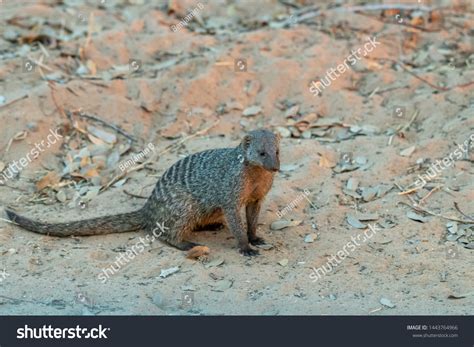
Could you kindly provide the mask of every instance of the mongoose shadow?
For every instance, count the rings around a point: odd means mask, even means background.
[[[9,219],[23,228],[38,233],[54,236],[79,236],[98,235],[119,232],[136,231],[142,229],[151,234],[159,224],[163,226],[159,239],[181,250],[187,250],[197,245],[186,240],[192,231],[221,224],[228,227],[237,240],[240,253],[247,256],[259,254],[250,245],[264,244],[264,240],[256,235],[258,218],[263,200],[272,186],[274,175],[280,168],[279,151],[279,137],[267,130],[255,130],[246,135],[237,147],[208,150],[190,155],[178,161],[165,171],[145,204],[140,210],[128,213],[101,217],[80,221],[52,224],[32,220],[18,214],[10,208],[5,208]],[[245,207],[246,225],[244,225],[241,212]]]

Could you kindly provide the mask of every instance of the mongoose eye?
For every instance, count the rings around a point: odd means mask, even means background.
[[[266,154],[265,152],[260,152],[260,156],[264,157]]]

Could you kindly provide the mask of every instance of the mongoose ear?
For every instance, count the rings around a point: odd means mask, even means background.
[[[243,139],[242,142],[244,149],[248,149],[251,143],[251,137],[250,135],[246,135]]]

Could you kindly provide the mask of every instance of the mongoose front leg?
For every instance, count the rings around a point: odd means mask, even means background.
[[[259,214],[261,206],[261,200],[257,200],[259,201],[250,202],[246,207],[247,228],[247,232],[249,241],[252,245],[260,245],[265,243],[264,239],[257,236],[256,234]]]
[[[253,256],[258,254],[258,252],[250,247],[247,234],[244,229],[238,208],[234,207],[224,212],[227,225],[232,233],[236,238],[238,242],[239,252],[246,256]]]

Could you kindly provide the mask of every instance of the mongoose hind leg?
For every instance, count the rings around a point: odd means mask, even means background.
[[[199,225],[192,231],[218,231],[223,229],[224,228],[224,224],[222,223],[211,223],[209,224],[203,225]]]
[[[180,223],[172,226],[167,234],[164,234],[159,237],[160,240],[178,249],[183,251],[188,250],[196,246],[199,246],[199,244],[184,240],[185,236],[190,234],[190,230],[189,226],[184,225]]]
[[[233,207],[226,211],[224,213],[227,225],[232,233],[237,239],[239,248],[239,252],[245,256],[254,256],[260,253],[256,250],[252,249],[249,244],[248,236],[243,226],[239,211],[237,207]]]
[[[199,244],[188,241],[182,241],[170,240],[166,240],[165,242],[174,247],[180,250],[184,251],[189,250],[196,246],[200,246]]]
[[[259,214],[261,206],[261,200],[257,201],[251,202],[246,206],[247,228],[248,237],[250,244],[255,245],[260,245],[265,244],[265,240],[262,238],[256,235],[258,219]]]
[[[220,230],[224,228],[224,217],[221,209],[218,209],[211,212],[203,212],[202,217],[198,220],[196,225],[193,231],[215,231]]]

